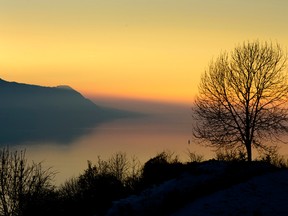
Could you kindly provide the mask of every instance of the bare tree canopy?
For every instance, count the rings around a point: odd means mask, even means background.
[[[203,75],[199,87],[199,94],[196,99],[195,104],[194,111],[197,124],[194,129],[194,136],[204,141],[207,141],[208,145],[220,148],[229,148],[242,147],[246,148],[248,161],[252,161],[252,147],[265,150],[268,149],[267,141],[275,141],[282,135],[288,132],[288,120],[287,97],[288,91],[286,65],[287,57],[286,53],[281,49],[280,45],[266,42],[262,43],[258,41],[251,42],[247,41],[237,47],[230,53],[223,53],[214,61],[210,65],[207,71]]]
[[[7,216],[15,216],[24,215],[25,210],[29,207],[31,200],[39,200],[39,198],[46,196],[49,190],[53,191],[54,187],[51,183],[54,177],[55,173],[48,169],[43,169],[41,163],[34,163],[31,165],[28,164],[25,155],[25,151],[18,152],[16,151],[13,152],[6,148],[0,150],[0,215]]]

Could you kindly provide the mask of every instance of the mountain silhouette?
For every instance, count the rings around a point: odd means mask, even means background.
[[[98,106],[91,101],[85,98],[78,92],[68,86],[48,87],[11,82],[0,79],[0,145],[15,143],[21,143],[31,141],[45,141],[68,142],[86,132],[91,128],[96,126],[101,123],[115,118],[122,117],[130,114],[116,110]]]

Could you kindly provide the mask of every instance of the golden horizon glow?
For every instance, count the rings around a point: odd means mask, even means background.
[[[221,51],[232,49],[238,44],[246,40],[266,40],[277,41],[285,49],[288,45],[287,13],[288,1],[242,1],[232,2],[228,0],[218,1],[181,0],[177,1],[169,0],[112,0],[108,1],[74,0],[32,0],[28,1],[16,0],[0,0],[0,77],[7,80],[49,86],[56,86],[62,84],[67,84],[86,95],[104,95],[134,98],[184,102],[192,102],[201,76],[211,59],[217,57]]]

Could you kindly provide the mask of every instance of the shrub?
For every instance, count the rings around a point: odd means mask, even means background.
[[[55,174],[50,168],[44,170],[41,163],[32,163],[32,165],[29,165],[25,157],[25,151],[11,151],[7,148],[5,148],[0,151],[0,189],[1,187],[0,196],[0,215],[7,216],[29,215],[33,215],[36,209],[43,204],[44,200],[49,199],[51,194],[54,192],[54,187],[51,183],[53,179]],[[32,207],[32,202],[34,206]]]
[[[284,156],[280,155],[277,147],[274,146],[270,148],[269,151],[265,151],[260,157],[258,160],[266,162],[279,168],[288,168],[288,161],[287,157],[285,160]]]
[[[203,155],[200,155],[195,152],[191,152],[188,148],[187,153],[187,154],[189,158],[189,162],[193,162],[192,163],[194,162],[198,163],[203,161],[204,157]]]
[[[138,186],[140,171],[140,166],[137,159],[134,157],[131,164],[124,153],[115,153],[112,157],[105,161],[98,157],[97,163],[93,165],[92,162],[88,161],[88,168],[78,178],[74,178],[67,181],[59,189],[62,205],[64,206],[62,212],[67,215],[94,215],[92,214],[103,215],[111,205],[113,201],[122,198],[135,191]]]
[[[216,151],[216,160],[223,161],[245,161],[247,158],[247,156],[245,152],[241,149],[218,149],[220,150]]]
[[[142,179],[142,180],[146,186],[149,185],[158,184],[166,180],[173,178],[177,176],[182,172],[183,164],[179,162],[178,158],[177,156],[173,156],[173,154],[165,152],[161,152],[153,158],[152,158],[146,162],[143,168]]]

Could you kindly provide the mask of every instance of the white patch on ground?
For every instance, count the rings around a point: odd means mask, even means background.
[[[252,178],[244,182],[210,194],[206,196],[198,198],[186,205],[184,203],[182,208],[170,214],[174,216],[185,216],[189,215],[198,216],[252,216],[288,215],[288,170],[265,174]],[[193,193],[197,189],[218,181],[225,175],[227,164],[212,161],[198,166],[201,171],[199,174],[186,173],[179,177],[165,182],[161,185],[155,186],[145,190],[140,194],[136,196],[131,196],[121,200],[116,201],[108,212],[108,216],[117,215],[139,215],[137,216],[157,213],[159,209],[163,208],[163,201],[176,191],[178,197],[186,196]],[[261,163],[260,166],[256,166],[249,171],[255,172],[261,169]]]
[[[281,215],[285,216],[288,215],[288,171],[282,171],[278,172],[256,177],[244,183],[239,184],[227,189],[196,200],[182,209],[172,215],[174,216],[185,216],[189,215],[198,216],[239,216],[262,216]]]

